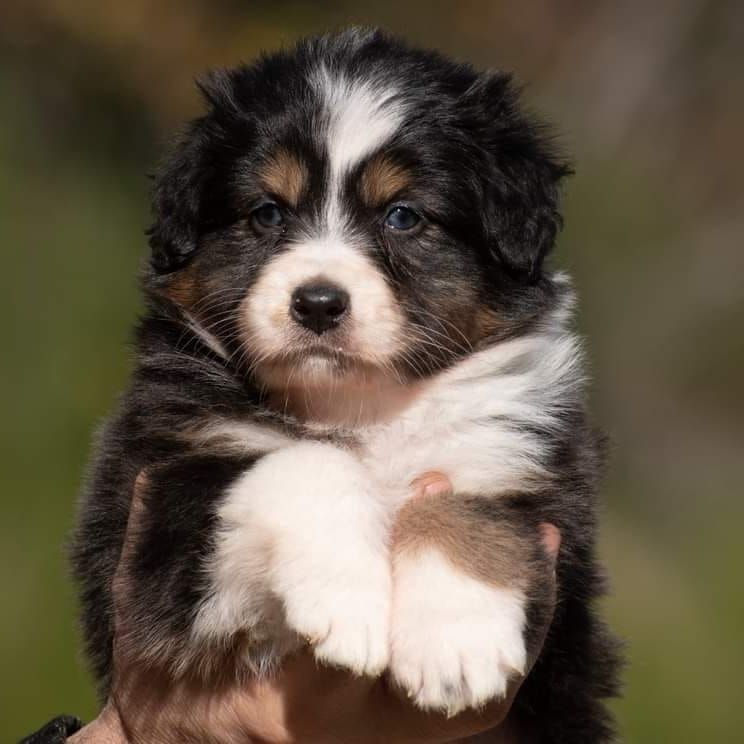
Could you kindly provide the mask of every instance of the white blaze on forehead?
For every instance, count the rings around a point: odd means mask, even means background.
[[[315,72],[313,83],[322,99],[327,121],[325,135],[330,168],[330,179],[328,184],[325,215],[327,228],[332,233],[336,233],[344,224],[340,206],[341,189],[344,174],[385,143],[399,128],[403,119],[404,111],[396,90],[374,80],[364,81],[351,80],[342,73],[333,73],[324,66]]]

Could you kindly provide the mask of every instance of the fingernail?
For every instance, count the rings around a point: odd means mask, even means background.
[[[426,496],[435,496],[445,494],[449,492],[450,490],[448,483],[444,481],[436,481],[426,485],[423,490],[423,494]]]

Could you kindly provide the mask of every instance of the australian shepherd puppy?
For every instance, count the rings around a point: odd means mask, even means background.
[[[615,690],[615,645],[590,606],[603,589],[594,549],[598,439],[586,419],[582,349],[571,328],[573,294],[566,278],[543,267],[560,226],[559,188],[569,168],[554,153],[541,126],[523,113],[508,74],[479,72],[432,52],[413,49],[381,33],[354,30],[309,40],[250,65],[212,74],[202,85],[208,111],[190,124],[156,178],[150,261],[144,275],[146,310],[137,332],[137,365],[119,407],[100,437],[73,547],[88,650],[104,693],[111,673],[112,581],[122,545],[135,478],[147,470],[145,525],[133,559],[127,653],[180,674],[208,675],[225,668],[261,675],[308,638],[318,659],[366,675],[387,674],[419,706],[453,714],[504,694],[509,677],[523,671],[539,620],[550,608],[549,570],[537,527],[546,521],[559,527],[558,606],[542,654],[516,698],[512,714],[529,741],[597,744],[612,739],[612,724],[601,700]],[[412,482],[432,470],[448,476],[452,492],[412,501]],[[389,540],[394,520],[401,539]]]

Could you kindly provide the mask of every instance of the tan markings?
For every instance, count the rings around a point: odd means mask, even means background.
[[[376,156],[369,161],[362,172],[360,183],[360,190],[363,200],[370,206],[381,206],[391,200],[410,184],[410,173],[402,166],[385,156]]]
[[[394,531],[394,555],[416,553],[427,548],[436,547],[460,570],[473,577],[493,585],[526,591],[535,582],[537,570],[545,574],[544,568],[538,568],[536,546],[539,539],[538,533],[526,534],[504,514],[501,518],[489,513],[488,502],[481,498],[449,494],[433,496],[420,496],[407,502],[398,513]]]
[[[504,331],[504,325],[503,321],[494,310],[485,306],[479,306],[476,311],[473,320],[472,330],[470,335],[473,346],[477,347],[478,343],[482,341],[497,338]]]
[[[198,283],[195,275],[195,271],[192,264],[180,270],[170,277],[167,284],[160,289],[160,293],[175,303],[183,308],[188,309],[195,304],[198,298]]]
[[[307,166],[294,155],[285,149],[279,149],[273,155],[263,166],[259,174],[261,178],[266,191],[277,196],[292,206],[297,206],[308,186],[309,176]]]

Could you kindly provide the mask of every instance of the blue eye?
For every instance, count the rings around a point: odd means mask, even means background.
[[[276,228],[284,224],[284,218],[282,212],[278,205],[272,202],[266,202],[252,211],[251,217],[255,225],[261,228],[266,229]]]
[[[405,206],[398,205],[391,208],[387,214],[384,221],[385,226],[389,227],[396,230],[410,230],[419,224],[421,217],[412,209]]]

